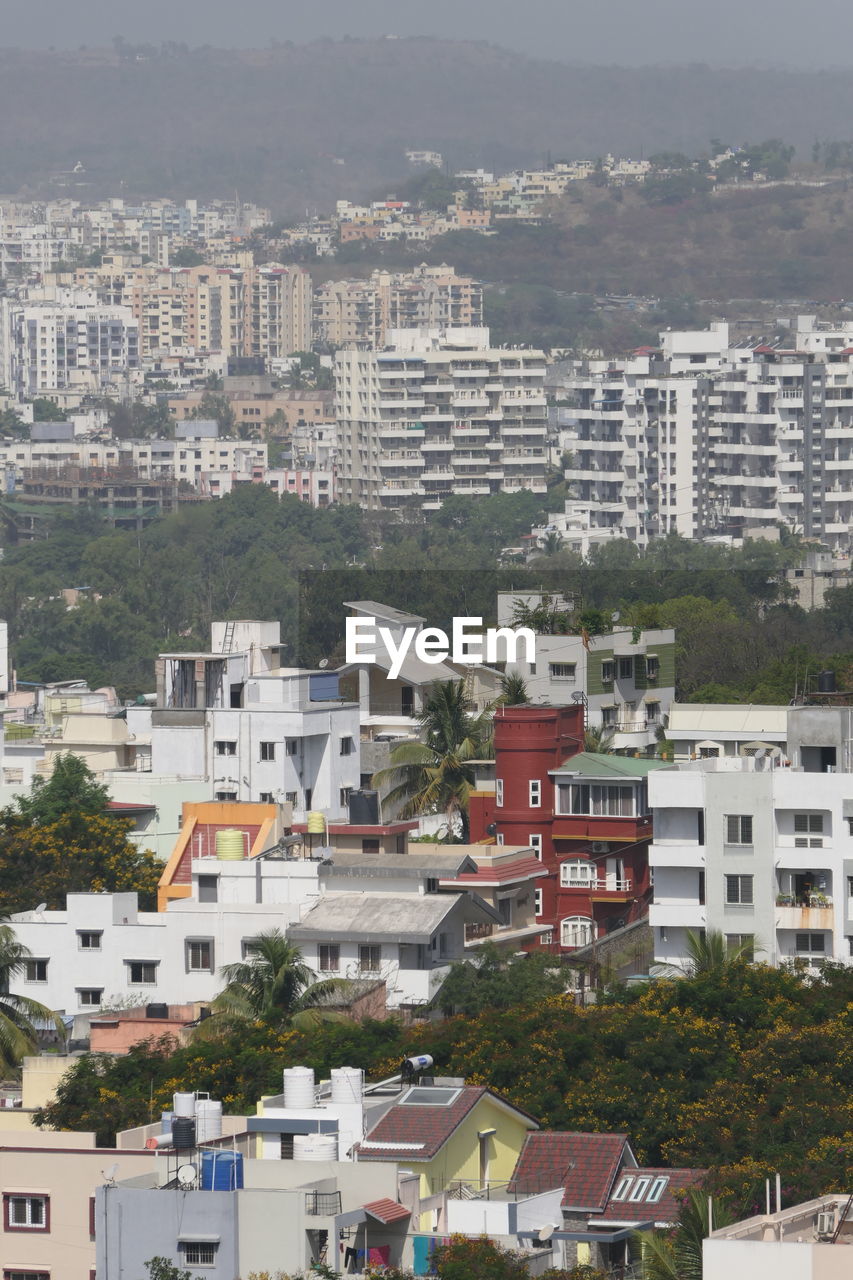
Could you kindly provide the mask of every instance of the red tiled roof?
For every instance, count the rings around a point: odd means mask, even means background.
[[[414,1105],[405,1103],[406,1093],[390,1107],[367,1134],[365,1142],[357,1147],[359,1160],[385,1160],[405,1157],[405,1161],[428,1161],[436,1155],[475,1106],[487,1095],[526,1118],[532,1120],[525,1112],[500,1098],[485,1086],[459,1086],[457,1097],[448,1105]]]
[[[388,1198],[384,1198],[373,1202],[367,1203],[363,1207],[367,1213],[385,1225],[395,1221],[401,1221],[411,1216],[411,1211],[401,1204]]]
[[[490,868],[481,866],[475,873],[466,872],[450,878],[440,878],[439,882],[440,886],[461,884],[474,886],[511,883],[518,880],[524,880],[549,874],[547,868],[536,858],[532,856]]]
[[[772,354],[775,352],[775,348],[766,344],[762,344],[753,349],[753,354]]]
[[[601,1221],[629,1223],[652,1220],[656,1223],[673,1223],[677,1220],[680,1204],[679,1193],[700,1184],[707,1174],[707,1170],[695,1169],[633,1168],[623,1170],[612,1191],[606,1207],[601,1217]],[[640,1183],[641,1194],[639,1199],[632,1199],[632,1193],[637,1194],[639,1179],[649,1179],[645,1184]],[[624,1194],[624,1199],[615,1200],[614,1195]],[[662,1193],[659,1182],[666,1179]],[[654,1194],[651,1202],[647,1199],[649,1192]]]
[[[567,1207],[596,1212],[604,1210],[617,1173],[625,1160],[633,1161],[627,1135],[565,1132],[536,1132],[528,1135],[510,1181],[510,1190],[515,1193],[532,1194],[562,1185],[564,1189],[562,1204]]]

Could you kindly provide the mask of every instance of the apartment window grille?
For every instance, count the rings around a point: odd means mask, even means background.
[[[34,1195],[9,1193],[3,1195],[4,1221],[4,1230],[9,1231],[27,1231],[50,1232],[50,1197],[45,1195]]]
[[[618,661],[618,671],[620,680],[632,680],[634,673],[634,661],[633,657],[620,657]]]
[[[183,1247],[183,1259],[186,1264],[192,1266],[215,1266],[216,1262],[217,1244],[213,1242],[184,1242]]]
[[[213,941],[209,939],[187,939],[186,944],[186,950],[185,955],[187,972],[213,972]]]
[[[378,973],[381,967],[381,946],[377,945],[361,945],[359,948],[359,972],[364,973]]]
[[[794,815],[795,848],[823,848],[824,819],[822,814],[799,813]]]
[[[726,815],[726,843],[730,845],[753,846],[753,815]]]
[[[157,963],[150,961],[127,961],[129,985],[144,985],[149,986],[156,985],[157,979]]]
[[[727,905],[753,905],[753,875],[727,874],[725,878],[725,901]]]
[[[807,955],[824,956],[826,952],[826,939],[824,933],[808,932],[795,934],[795,950],[797,955]]]
[[[236,756],[237,750],[237,745],[236,741],[228,740],[217,740],[214,745],[215,754],[219,756],[227,756],[232,757]]]
[[[320,944],[318,948],[318,957],[319,971],[326,973],[334,973],[339,971],[340,967],[340,948],[338,944]]]

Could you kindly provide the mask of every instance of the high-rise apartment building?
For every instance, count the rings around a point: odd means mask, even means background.
[[[432,267],[422,265],[409,273],[374,271],[367,280],[345,280],[331,281],[317,288],[314,294],[314,328],[316,339],[338,346],[360,343],[378,349],[386,344],[391,329],[473,327],[482,325],[482,288],[471,278],[459,276],[447,265]]]
[[[572,495],[565,506],[567,527],[582,530],[590,542],[624,535],[641,545],[673,531],[692,538],[740,537],[780,523],[835,548],[847,548],[853,516],[853,485],[848,478],[853,464],[853,324],[829,325],[801,315],[789,343],[729,346],[728,325],[716,323],[707,331],[662,334],[660,349],[642,348],[624,359],[576,364],[561,381],[556,394],[570,405],[557,410],[557,427],[570,460],[566,475]]]
[[[447,329],[391,330],[388,348],[380,352],[361,349],[345,349],[336,354],[336,410],[339,440],[339,499],[374,509],[437,509],[450,494],[473,496],[526,489],[546,493],[547,415],[544,385],[545,356],[536,350],[490,348],[487,328]]]

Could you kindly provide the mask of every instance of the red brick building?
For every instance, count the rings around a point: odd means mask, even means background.
[[[497,709],[494,719],[495,755],[495,792],[474,792],[470,806],[471,839],[533,847],[550,874],[537,885],[537,913],[542,922],[552,926],[551,944],[558,950],[573,950],[647,913],[650,891],[648,851],[652,830],[646,783],[648,772],[663,765],[660,760],[583,752],[584,712],[582,705],[561,707],[524,705]]]

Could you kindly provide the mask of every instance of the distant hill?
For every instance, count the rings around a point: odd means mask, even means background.
[[[631,69],[566,65],[531,59],[490,45],[423,39],[290,43],[260,51],[140,47],[69,52],[0,51],[0,192],[156,193],[216,195],[234,191],[272,204],[278,213],[290,213],[404,178],[406,146],[440,149],[452,165],[504,168],[553,158],[700,150],[714,136],[731,143],[779,135],[807,154],[815,138],[839,138],[853,131],[853,72],[794,73],[763,70],[712,70],[704,66]],[[84,164],[86,187],[62,186],[80,179],[65,177],[78,160]]]

